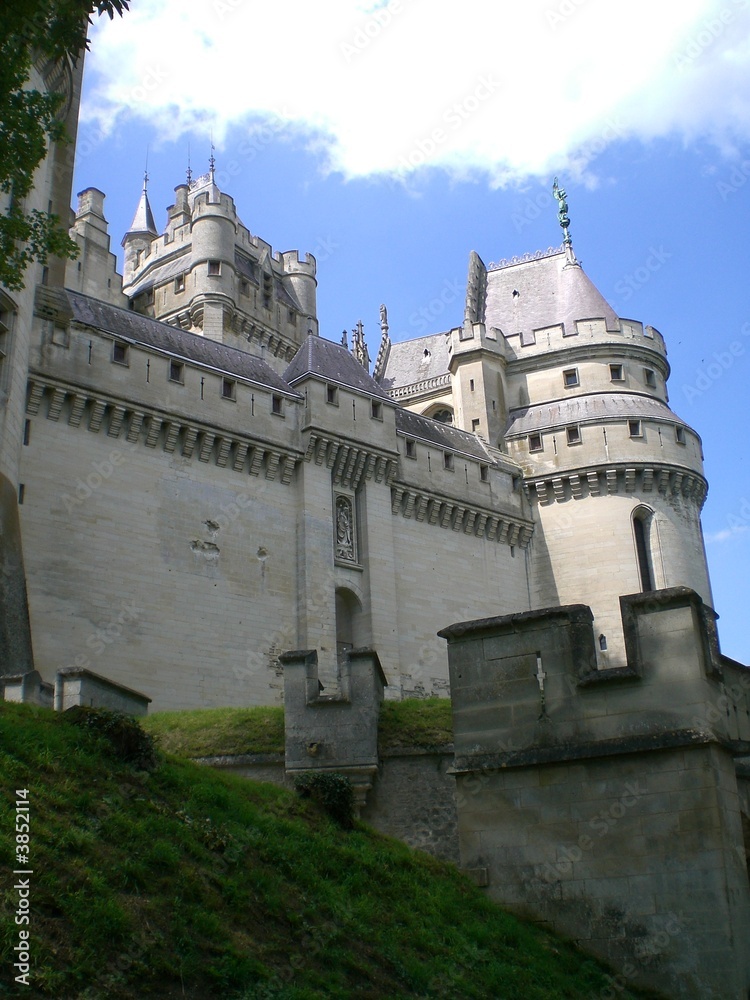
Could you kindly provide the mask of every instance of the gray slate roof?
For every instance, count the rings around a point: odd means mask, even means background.
[[[484,462],[493,462],[485,445],[476,435],[399,407],[395,412],[397,430],[409,436],[426,440],[442,449],[464,453]]]
[[[540,329],[564,323],[567,331],[574,331],[576,320],[605,318],[608,329],[618,329],[619,318],[579,265],[566,266],[566,255],[562,252],[556,254],[492,270],[487,273],[485,309],[485,322],[488,327],[497,327],[507,336]]]
[[[209,367],[235,377],[245,379],[294,396],[299,396],[265,361],[239,350],[198,335],[181,330],[131,311],[113,306],[77,292],[66,290],[65,294],[71,306],[74,321],[131,342],[154,348],[181,359]]]
[[[614,420],[649,418],[665,420],[684,425],[683,421],[666,405],[653,397],[643,395],[611,392],[586,395],[512,410],[506,434],[511,435],[522,435],[549,428],[585,422],[590,420],[597,421],[609,418]]]
[[[144,186],[130,227],[126,235],[143,233],[156,237],[158,234],[146,190]]]
[[[391,401],[387,394],[359,363],[346,348],[319,336],[309,335],[284,373],[284,380],[291,385],[295,382],[309,375],[354,389],[368,395]]]
[[[385,371],[380,381],[383,388],[388,389],[409,385],[448,373],[450,337],[443,332],[398,343],[392,343],[390,349]]]

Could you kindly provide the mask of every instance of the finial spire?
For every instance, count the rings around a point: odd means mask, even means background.
[[[215,159],[214,155],[215,149],[212,139],[211,140],[211,153],[209,159],[210,174],[210,178],[212,185],[215,181]]]
[[[188,187],[190,187],[192,183],[192,175],[190,153],[190,145],[188,141],[187,156],[187,165],[186,178]]]
[[[568,215],[568,207],[565,190],[558,185],[558,178],[554,177],[552,192],[559,205],[558,217],[559,223],[563,231],[563,243],[569,263],[576,263],[576,259],[572,246],[572,240],[569,231],[570,219]]]

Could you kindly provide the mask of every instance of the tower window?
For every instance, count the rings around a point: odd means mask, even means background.
[[[471,422],[472,424],[472,432],[476,433],[479,431],[480,423],[480,419],[474,417]]]
[[[480,477],[480,481],[485,482],[489,482],[489,466],[483,464],[479,466]]]
[[[274,393],[272,396],[272,413],[276,415],[283,415],[283,397]]]
[[[246,296],[249,296],[250,290],[250,284],[246,279],[242,279],[240,283],[240,293]]]
[[[381,420],[382,422],[383,416],[383,405],[380,401],[372,400],[371,403],[371,415],[372,419]]]
[[[263,274],[263,281],[262,295],[263,299],[263,308],[267,310],[271,309],[272,302],[273,280],[271,274]]]
[[[448,452],[444,452],[443,458],[444,460],[444,467],[446,470],[453,471],[454,469],[454,457],[452,453]]]
[[[236,400],[236,384],[233,380],[226,378],[222,378],[221,394],[224,399]]]
[[[624,381],[623,366],[622,364],[610,364],[609,367],[610,373],[610,377],[611,381]]]
[[[566,434],[567,444],[572,445],[581,444],[582,439],[579,425],[572,425],[567,427],[566,428]]]
[[[121,342],[115,341],[113,345],[112,361],[119,364],[128,365],[129,361],[128,356],[129,352],[128,345]]]
[[[169,380],[175,382],[182,384],[184,381],[184,364],[176,361],[170,361],[169,368]]]
[[[207,272],[209,276],[219,276],[221,273],[221,265],[220,261],[216,260],[209,260],[207,267]]]
[[[543,450],[542,434],[538,433],[533,433],[528,436],[528,444],[529,452],[539,452]]]
[[[579,377],[577,369],[574,368],[563,371],[563,376],[564,386],[567,387],[577,386],[579,383]]]
[[[686,439],[685,428],[680,426],[675,426],[675,435],[676,443],[682,445],[686,445]]]
[[[407,458],[416,459],[416,441],[412,439],[408,438],[405,441],[405,454]]]
[[[629,436],[632,438],[639,438],[643,436],[642,425],[641,420],[629,420],[628,423]]]
[[[338,406],[338,389],[335,385],[329,384],[326,387],[326,401],[328,404]]]
[[[475,390],[475,384],[474,379],[470,379],[470,391],[474,392]]]
[[[184,291],[185,287],[185,275],[181,274],[174,278],[174,292],[177,293]]]
[[[656,376],[654,370],[648,368],[644,368],[644,381],[646,386],[652,388],[656,388]]]
[[[650,542],[651,512],[640,508],[633,516],[633,527],[640,583],[642,592],[652,591],[654,587],[654,580],[652,568],[650,549]]]

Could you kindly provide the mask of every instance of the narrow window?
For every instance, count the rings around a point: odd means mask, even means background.
[[[272,397],[272,413],[278,415],[283,415],[283,397],[279,395],[274,394]]]
[[[480,473],[480,481],[485,482],[489,482],[489,466],[481,464],[479,469]]]
[[[216,260],[209,260],[207,267],[207,272],[209,276],[219,276],[221,273],[221,265],[220,261]]]
[[[623,364],[610,364],[609,367],[610,373],[610,377],[611,381],[624,381],[623,368]]]
[[[291,326],[296,326],[297,315],[294,310],[290,309],[288,311],[288,321]]]
[[[25,493],[25,484],[19,482],[18,491],[18,502],[20,506],[24,503]]]
[[[577,368],[565,370],[563,373],[564,386],[567,387],[577,386],[579,383],[579,378]]]
[[[581,436],[580,427],[577,425],[574,425],[566,427],[566,437],[568,445],[573,445],[580,444],[582,440]]]
[[[479,429],[480,424],[480,420],[477,418],[473,418],[472,421],[472,432],[476,433]]]
[[[601,651],[606,651],[608,647],[607,646],[607,640],[605,634],[599,634],[599,647]]]
[[[186,275],[182,274],[177,276],[174,280],[174,289],[175,293],[179,293],[185,290],[185,276]]]
[[[629,420],[628,423],[629,436],[632,438],[639,438],[643,436],[642,431],[642,425],[640,420],[634,420]]]
[[[338,388],[334,385],[328,384],[326,387],[326,400],[328,404],[333,405],[338,405]]]
[[[372,400],[371,403],[371,415],[372,419],[381,420],[383,419],[382,408],[382,404],[380,401]]]
[[[644,381],[646,386],[652,388],[656,388],[656,376],[654,370],[648,368],[644,368]]]
[[[416,441],[412,439],[407,438],[405,441],[405,453],[407,458],[416,459]]]
[[[676,442],[681,445],[686,445],[686,441],[685,428],[680,426],[675,426],[675,434]]]
[[[452,453],[448,452],[444,452],[444,468],[447,470],[453,471],[454,467],[454,457]]]
[[[263,308],[267,310],[271,310],[272,300],[273,280],[270,274],[263,274],[263,287],[262,291],[263,299]]]
[[[128,345],[121,342],[115,341],[113,345],[112,361],[119,364],[128,365]]]
[[[169,380],[175,382],[182,384],[184,381],[184,364],[176,361],[170,361],[169,368]]]
[[[650,555],[650,517],[642,511],[638,511],[633,518],[633,526],[640,583],[642,593],[654,590],[652,569]]]
[[[538,452],[543,450],[542,435],[539,433],[533,433],[528,436],[528,446],[530,452]]]
[[[226,378],[222,378],[221,394],[223,398],[234,400],[236,397],[236,384],[233,380]]]
[[[475,386],[474,379],[470,379],[470,391],[474,392],[475,390]]]
[[[30,420],[26,419],[24,424],[23,445],[28,446],[30,442],[30,433],[31,427]]]
[[[240,291],[242,295],[249,296],[250,290],[250,286],[247,280],[243,279],[240,283]]]

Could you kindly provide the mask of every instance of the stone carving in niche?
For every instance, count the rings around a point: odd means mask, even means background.
[[[337,559],[352,561],[356,561],[355,536],[354,513],[352,499],[344,495],[337,495],[335,501],[335,554]]]

